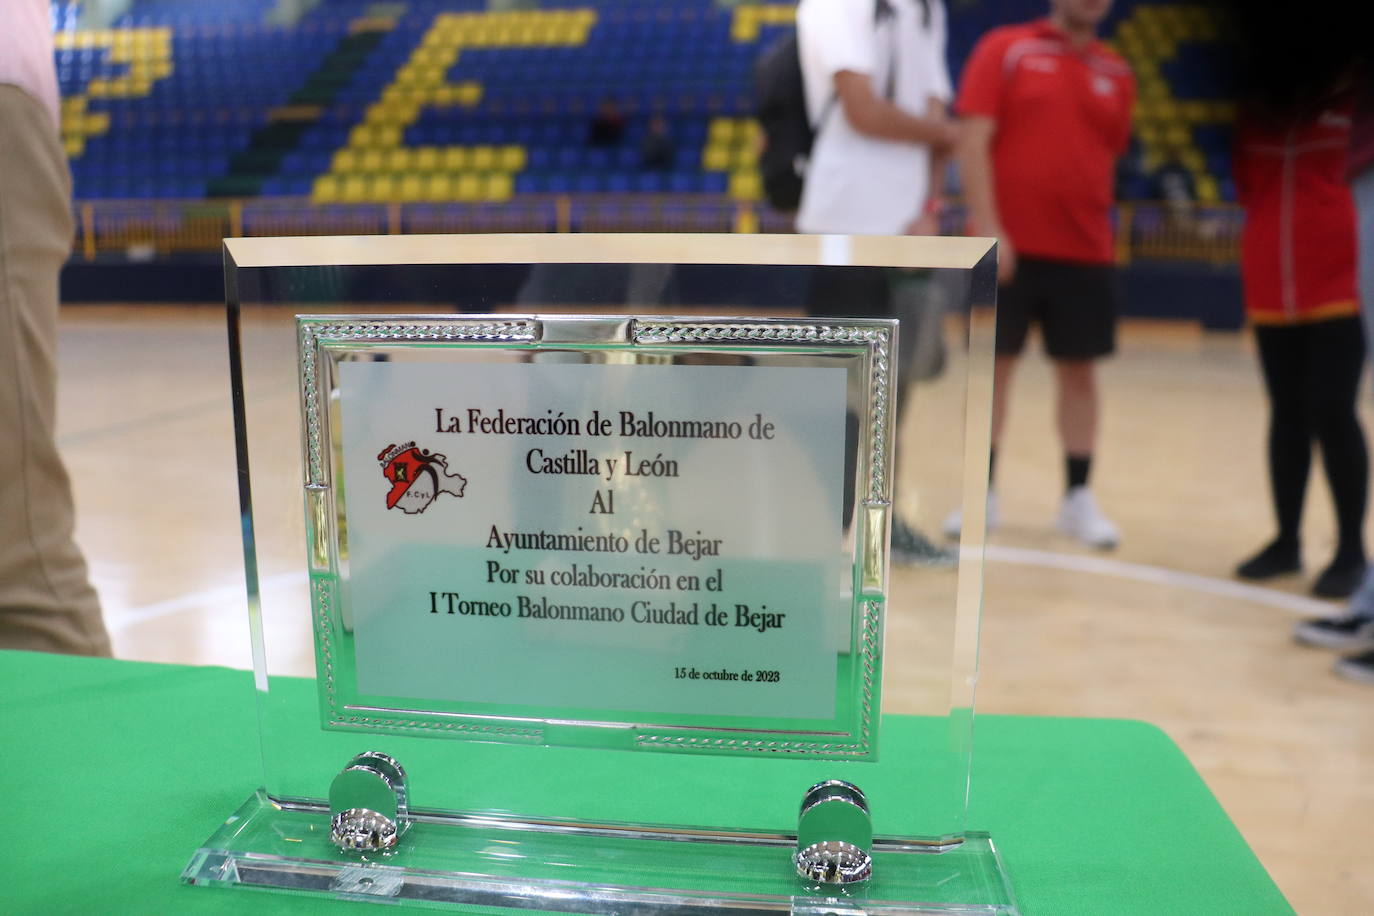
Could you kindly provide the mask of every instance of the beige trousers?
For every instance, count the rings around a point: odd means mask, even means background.
[[[82,555],[73,538],[74,512],[69,480],[55,443],[58,275],[71,247],[73,228],[69,206],[71,183],[65,156],[48,113],[40,103],[18,87],[0,83],[0,647],[88,655],[111,655],[110,643]]]

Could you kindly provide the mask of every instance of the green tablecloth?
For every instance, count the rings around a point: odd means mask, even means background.
[[[380,912],[375,904],[182,886],[177,879],[191,853],[256,788],[260,766],[249,672],[83,659],[0,651],[0,745],[5,751],[0,791],[6,840],[0,853],[0,912],[17,914],[122,913],[138,914]],[[1025,916],[1291,914],[1290,907],[1185,757],[1165,735],[1150,725],[1128,721],[985,716],[978,719],[971,826],[990,832],[998,844]]]

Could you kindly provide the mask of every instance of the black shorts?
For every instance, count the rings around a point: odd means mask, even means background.
[[[1113,353],[1120,292],[1116,268],[1110,265],[1087,264],[1019,257],[1012,282],[1000,287],[996,313],[996,352],[1007,356],[1022,353],[1031,323],[1038,322],[1041,326],[1046,351],[1053,359],[1076,360],[1099,358]]]

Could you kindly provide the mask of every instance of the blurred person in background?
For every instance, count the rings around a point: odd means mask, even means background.
[[[798,47],[808,116],[815,132],[796,220],[797,230],[806,233],[868,235],[937,234],[945,165],[958,132],[946,112],[952,92],[946,61],[946,12],[943,0],[801,0],[797,12]],[[894,317],[893,272],[883,268],[828,267],[815,270],[807,308],[812,317]],[[899,513],[893,515],[891,555],[899,563],[942,563],[952,559],[933,545]],[[899,371],[898,420],[908,397]]]
[[[1238,198],[1247,215],[1241,243],[1242,277],[1247,315],[1253,322],[1270,409],[1268,465],[1278,532],[1274,539],[1236,569],[1241,579],[1263,580],[1301,570],[1300,526],[1314,443],[1319,445],[1338,523],[1336,555],[1316,579],[1312,591],[1322,597],[1349,597],[1366,570],[1363,526],[1367,499],[1369,464],[1364,435],[1355,411],[1365,349],[1357,306],[1355,220],[1352,196],[1346,180],[1351,124],[1349,97],[1331,96],[1298,109],[1267,106],[1262,99],[1249,99],[1238,123],[1233,165]]]
[[[1238,120],[1232,170],[1247,218],[1241,246],[1242,277],[1247,310],[1256,328],[1262,368],[1271,405],[1268,457],[1274,507],[1279,529],[1275,539],[1236,569],[1242,578],[1261,579],[1297,572],[1300,567],[1299,525],[1313,442],[1319,443],[1338,522],[1335,556],[1314,582],[1313,591],[1328,598],[1348,595],[1358,584],[1365,566],[1363,527],[1368,488],[1368,454],[1355,406],[1365,347],[1358,314],[1356,220],[1348,178],[1353,104],[1358,86],[1359,61],[1369,58],[1370,15],[1366,5],[1308,3],[1297,16],[1291,10],[1242,0],[1214,0],[1231,40],[1231,53],[1218,58],[1223,83],[1237,100]],[[1319,627],[1299,627],[1299,639],[1320,640]]]
[[[1374,70],[1367,59],[1356,84],[1359,88],[1352,126],[1352,143],[1350,157],[1350,177],[1357,213],[1358,281],[1366,342],[1374,340]],[[1332,645],[1336,648],[1363,650],[1337,661],[1334,671],[1345,678],[1374,686],[1374,568],[1368,568],[1363,583],[1352,599],[1346,613],[1333,618],[1306,621],[1297,627],[1295,634],[1300,641],[1318,645]]]
[[[1119,540],[1118,530],[1099,507],[1089,485],[1100,415],[1095,363],[1114,352],[1119,293],[1112,225],[1113,191],[1117,160],[1129,147],[1135,81],[1126,63],[1096,38],[1097,29],[1110,10],[1112,0],[1051,0],[1048,19],[994,29],[977,42],[964,71],[956,106],[963,128],[957,155],[968,208],[970,233],[999,239],[997,326],[990,485],[1007,416],[1013,376],[1031,324],[1039,324],[1056,373],[1058,430],[1065,456],[1066,489],[1055,521],[1058,530],[1090,546],[1110,550]],[[986,519],[990,530],[1000,522],[996,494],[990,491]],[[947,536],[958,538],[963,518],[957,511],[944,523]]]
[[[672,137],[669,131],[667,119],[661,113],[657,113],[650,119],[640,145],[640,167],[646,169],[666,171],[673,167],[675,160],[675,148]]]
[[[624,116],[614,99],[606,97],[599,104],[597,110],[588,126],[588,144],[595,147],[614,147],[621,143],[625,133],[626,123]]]
[[[1374,340],[1374,87],[1371,83],[1367,61],[1363,71],[1365,78],[1356,80],[1357,98],[1352,121],[1349,176],[1356,209],[1357,231],[1358,286],[1366,342]],[[1335,673],[1352,680],[1374,685],[1374,567],[1368,567],[1363,581],[1344,612],[1333,616],[1306,620],[1295,627],[1294,636],[1299,642],[1314,646],[1356,652],[1336,662]]]
[[[48,0],[8,0],[0,17],[0,544],[0,647],[86,655],[112,654],[97,597],[88,580],[84,559],[74,540],[74,513],[69,480],[55,444],[58,277],[72,245],[71,180],[59,135],[59,106]]]
[[[1246,113],[1237,152],[1244,158],[1244,143],[1263,139],[1250,132],[1254,123],[1272,130],[1287,123],[1293,133],[1280,139],[1290,144],[1301,131],[1310,135],[1310,148],[1292,149],[1279,180],[1281,196],[1286,185],[1294,206],[1301,199],[1307,212],[1287,214],[1294,237],[1279,240],[1293,252],[1292,263],[1281,268],[1293,277],[1294,289],[1282,292],[1296,297],[1304,281],[1324,284],[1327,296],[1338,301],[1359,296],[1363,322],[1362,349],[1374,330],[1374,50],[1369,37],[1374,31],[1374,10],[1367,4],[1309,2],[1297,16],[1289,9],[1242,0],[1212,0],[1232,35],[1233,59],[1222,61],[1223,77]],[[1336,662],[1336,674],[1374,685],[1374,569],[1367,567],[1363,583],[1343,613],[1305,620],[1293,632],[1299,643],[1326,648],[1362,651]],[[1355,553],[1357,532],[1344,534],[1358,508],[1361,528],[1367,491],[1344,478],[1367,454],[1362,434],[1357,445],[1346,440],[1348,453],[1338,457],[1335,477],[1328,471],[1340,527],[1337,550]],[[1343,333],[1319,359],[1340,363],[1339,386],[1358,385],[1359,373],[1351,364],[1361,323],[1351,323],[1349,308],[1338,307],[1339,316],[1326,319],[1342,321]],[[1316,254],[1333,276],[1302,275],[1297,255],[1320,240],[1336,247],[1341,262],[1335,263],[1329,251]],[[1323,393],[1321,409],[1345,411],[1345,387]],[[1316,194],[1325,211],[1321,220],[1314,218],[1309,198]],[[1330,461],[1323,442],[1323,459]]]

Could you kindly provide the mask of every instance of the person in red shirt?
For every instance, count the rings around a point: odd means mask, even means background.
[[[1114,548],[1120,535],[1098,507],[1088,483],[1099,417],[1095,361],[1114,352],[1118,291],[1114,265],[1112,213],[1115,164],[1129,142],[1135,83],[1126,62],[1095,38],[1097,28],[1111,9],[1111,0],[1051,0],[1048,19],[993,29],[978,42],[966,66],[956,104],[963,128],[958,154],[972,232],[999,240],[997,331],[992,441],[994,462],[1005,422],[1012,375],[1032,323],[1041,324],[1046,349],[1055,366],[1058,391],[1058,428],[1066,456],[1067,490],[1056,522],[1058,529],[1096,548]],[[946,524],[946,533],[957,538],[962,519],[956,513]],[[998,522],[994,494],[989,494],[988,527]]]
[[[1237,574],[1246,579],[1265,579],[1301,569],[1299,531],[1314,442],[1319,444],[1339,526],[1336,556],[1316,580],[1312,591],[1323,597],[1346,597],[1359,585],[1365,568],[1363,525],[1367,500],[1369,464],[1365,439],[1355,409],[1365,350],[1357,297],[1356,217],[1352,194],[1346,179],[1350,156],[1351,106],[1349,99],[1329,98],[1300,110],[1277,113],[1251,105],[1238,124],[1232,170],[1247,220],[1241,242],[1241,269],[1247,315],[1255,326],[1260,359],[1271,409],[1268,455],[1272,494],[1279,531],[1273,541],[1238,567]]]

